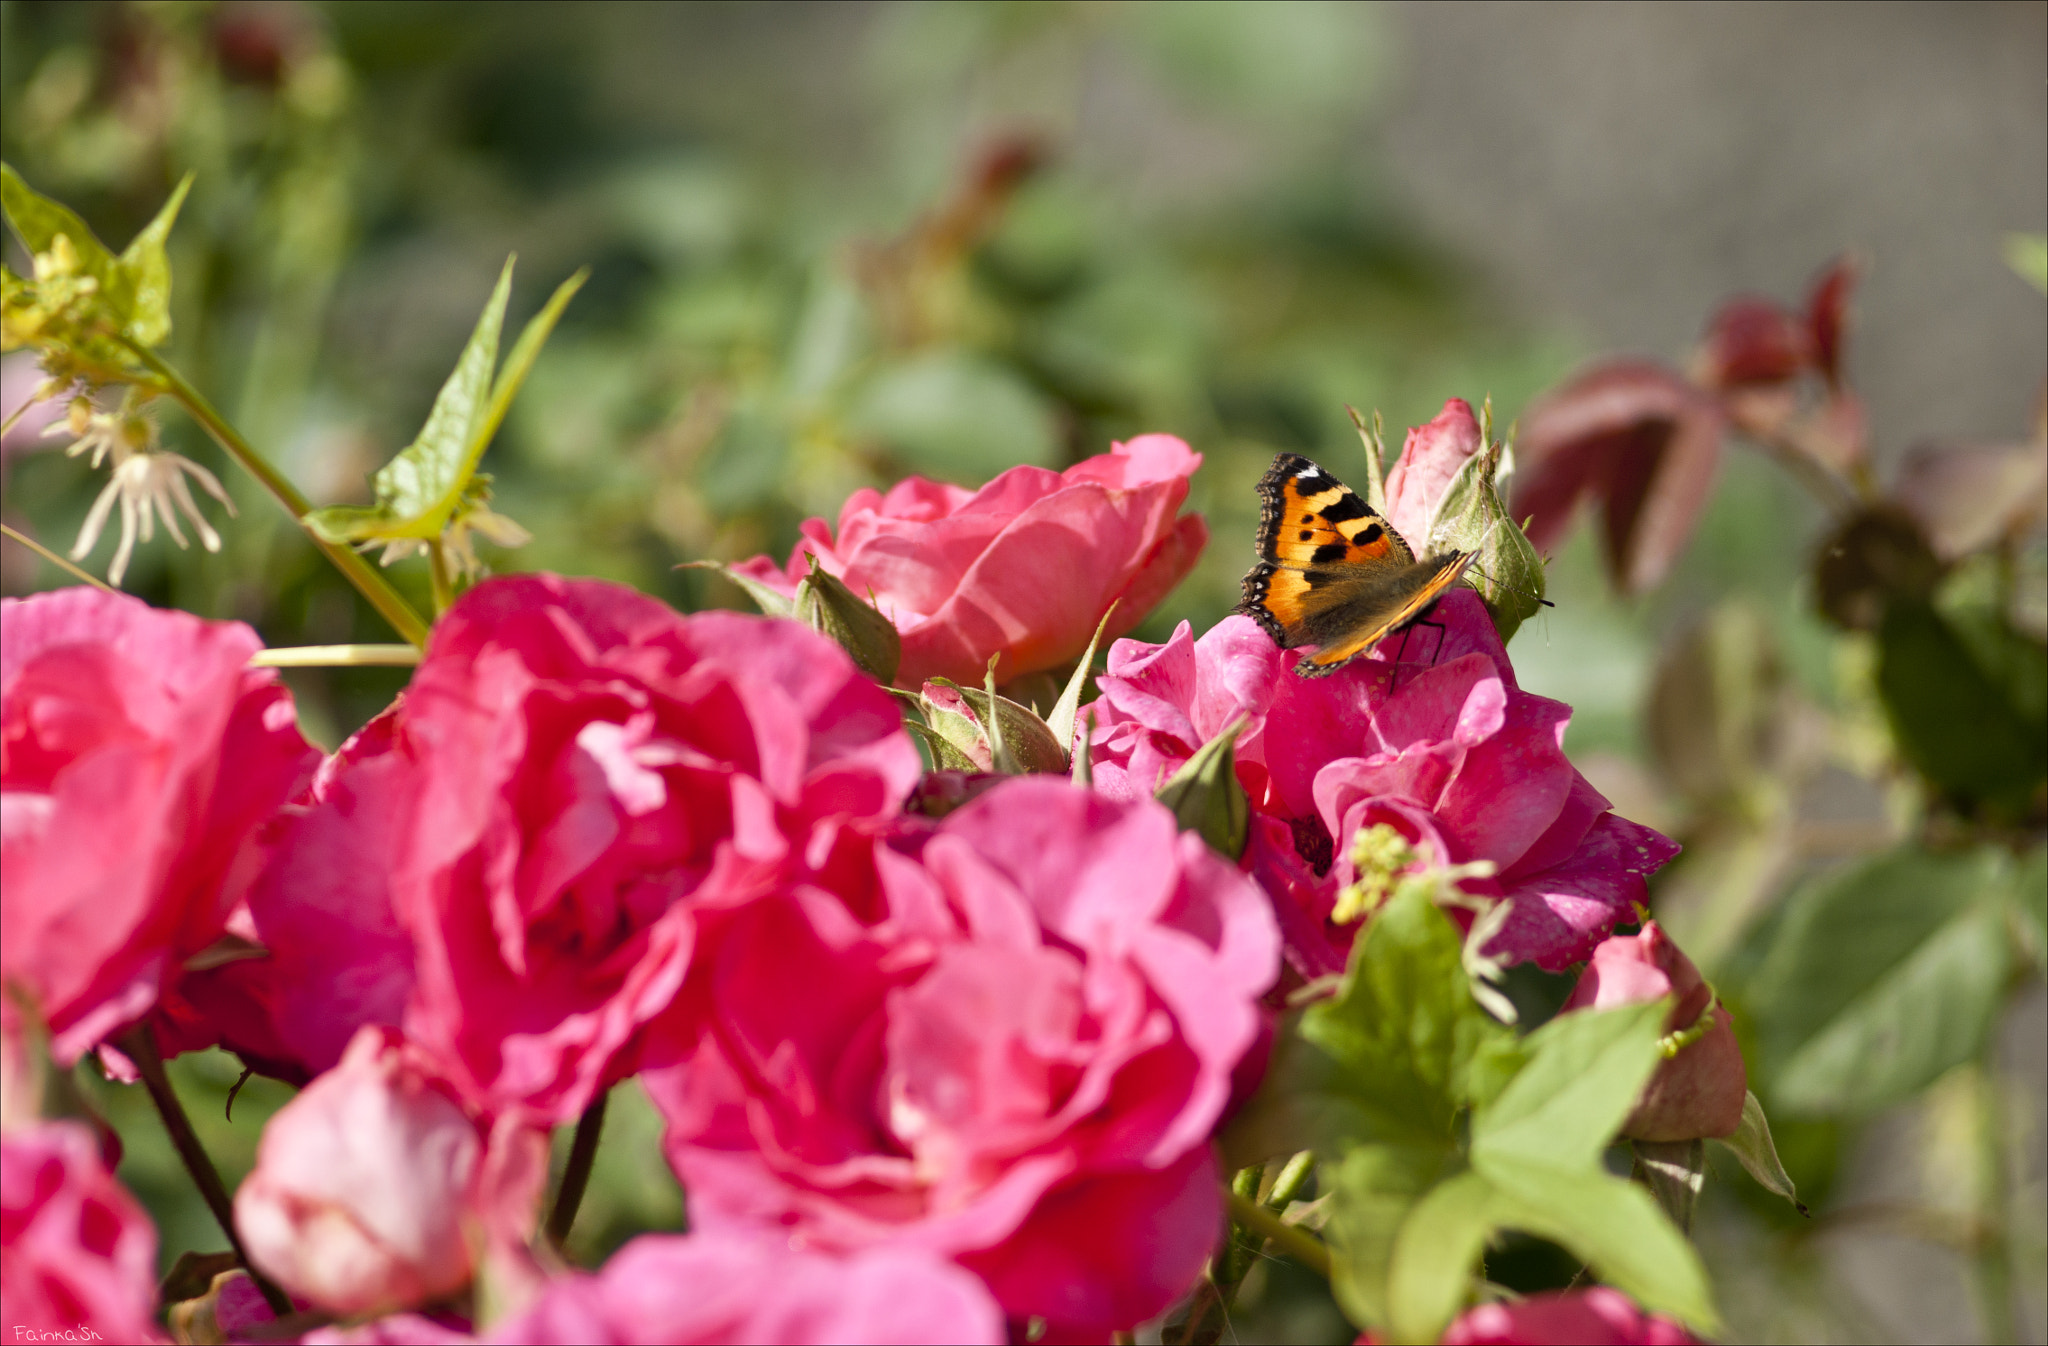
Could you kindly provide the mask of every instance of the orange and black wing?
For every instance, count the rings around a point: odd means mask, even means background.
[[[1472,559],[1472,553],[1453,552],[1411,564],[1383,580],[1341,580],[1318,587],[1311,581],[1307,616],[1302,625],[1298,643],[1317,645],[1315,653],[1301,660],[1294,671],[1308,677],[1324,675],[1369,652],[1382,638],[1424,619],[1446,591],[1458,582]],[[1326,605],[1316,604],[1324,588],[1330,591]]]
[[[1348,579],[1390,576],[1413,564],[1413,554],[1388,521],[1348,487],[1306,457],[1282,453],[1258,484],[1262,512],[1257,541],[1258,561],[1243,579],[1243,599],[1238,608],[1254,618],[1284,647],[1311,642],[1300,631],[1304,621],[1335,596],[1324,592]]]

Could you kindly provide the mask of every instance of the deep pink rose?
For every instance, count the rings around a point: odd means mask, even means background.
[[[1511,1303],[1491,1303],[1472,1309],[1456,1320],[1440,1339],[1442,1346],[1689,1346],[1698,1340],[1672,1319],[1646,1313],[1624,1294],[1603,1285],[1584,1290],[1540,1293]]]
[[[6,1329],[18,1340],[20,1332],[51,1333],[50,1340],[163,1341],[154,1319],[156,1234],[142,1208],[103,1165],[93,1132],[79,1123],[54,1120],[0,1133],[0,1296]]]
[[[319,758],[298,732],[290,695],[273,670],[246,667],[262,643],[248,626],[153,609],[136,599],[82,587],[0,602],[0,877],[7,899],[0,911],[0,979],[30,991],[52,1033],[51,1051],[63,1065],[154,1007],[163,988],[226,931],[227,918],[263,861],[265,825],[305,782]]]
[[[1746,1069],[1726,1008],[1714,1007],[1715,1020],[1704,1034],[1681,1048],[1674,1057],[1661,1062],[1621,1131],[1633,1139],[1664,1142],[1733,1135],[1740,1123],[1747,1089]],[[1563,1010],[1601,1009],[1677,997],[1663,1024],[1668,1035],[1692,1028],[1713,1002],[1713,992],[1690,960],[1652,920],[1636,936],[1612,936],[1598,945]]]
[[[1010,1318],[1041,1316],[1065,1332],[1125,1329],[1163,1310],[1197,1277],[1221,1227],[1220,1186],[1209,1137],[1232,1093],[1233,1072],[1263,1029],[1257,1001],[1276,975],[1278,935],[1258,890],[1152,802],[1121,803],[1040,776],[1000,784],[934,826],[908,825],[894,844],[875,847],[871,919],[827,892],[802,888],[740,912],[710,959],[688,1058],[642,1078],[670,1125],[665,1146],[690,1195],[692,1225],[710,1234],[760,1224],[785,1226],[807,1246],[846,1250],[885,1245],[949,1256],[983,1277]]]
[[[374,742],[337,768],[297,834],[296,860],[255,906],[260,927],[328,925],[368,958],[364,1006],[384,1006],[405,976],[393,931],[374,914],[385,902],[414,947],[403,1027],[477,1110],[546,1125],[574,1118],[600,1090],[633,1070],[632,1048],[643,1026],[671,1003],[689,967],[700,917],[740,905],[835,864],[838,851],[896,816],[918,777],[919,759],[892,701],[831,641],[794,623],[721,612],[684,617],[656,600],[607,582],[524,575],[480,583],[442,617],[404,699]]]
[[[778,1343],[1000,1343],[1007,1340],[1002,1314],[979,1280],[950,1262],[918,1249],[877,1248],[844,1255],[792,1250],[787,1237],[765,1231],[682,1236],[644,1235],[627,1244],[596,1274],[576,1274],[555,1282],[537,1305],[488,1333],[491,1342],[524,1344],[773,1342]]]
[[[1426,547],[1429,526],[1447,487],[1463,465],[1485,447],[1472,407],[1463,399],[1451,399],[1430,423],[1409,430],[1401,456],[1386,478],[1387,514],[1399,535],[1419,556]]]
[[[472,1218],[483,1143],[476,1127],[457,1102],[408,1061],[402,1038],[394,1030],[364,1027],[338,1065],[312,1082],[269,1121],[259,1142],[256,1166],[235,1196],[235,1221],[253,1264],[292,1294],[333,1312],[352,1316],[388,1312],[450,1293],[468,1282],[472,1267],[464,1220]]]
[[[936,675],[979,686],[990,656],[1000,653],[999,681],[1058,666],[1081,655],[1110,602],[1118,603],[1108,634],[1133,628],[1192,568],[1208,538],[1201,516],[1175,517],[1202,457],[1172,435],[1140,436],[1060,473],[1032,466],[1013,467],[976,492],[911,476],[882,494],[867,488],[853,494],[841,510],[836,538],[823,519],[811,519],[785,567],[763,555],[737,568],[788,593],[807,572],[806,552],[859,595],[872,594],[903,636],[897,685],[914,690]]]
[[[1513,908],[1490,952],[1556,970],[1579,960],[1646,895],[1644,878],[1676,854],[1677,846],[1653,831],[1618,817],[1567,760],[1560,745],[1570,709],[1522,691],[1478,595],[1461,588],[1444,597],[1433,618],[1441,628],[1417,627],[1329,677],[1303,680],[1291,671],[1300,654],[1280,651],[1250,619],[1232,615],[1195,642],[1184,625],[1163,647],[1122,640],[1111,650],[1092,731],[1097,789],[1123,798],[1145,794],[1241,713],[1251,718],[1237,745],[1238,772],[1254,810],[1246,859],[1275,902],[1291,960],[1305,977],[1341,970],[1357,927],[1330,922],[1340,889],[1354,880],[1350,841],[1363,828],[1384,823],[1438,865],[1490,860],[1499,868],[1493,881],[1467,880],[1468,889],[1505,896]]]
[[[397,752],[399,704],[374,718],[320,766],[305,800],[284,809],[269,862],[252,887],[248,901],[254,937],[268,957],[222,970],[242,973],[247,994],[262,1001],[275,1051],[308,1078],[333,1068],[360,1027],[400,1025],[415,983],[413,942],[394,912],[390,879],[408,831],[416,769],[408,755]]]

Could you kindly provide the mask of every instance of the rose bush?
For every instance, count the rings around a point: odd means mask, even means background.
[[[1116,601],[1110,635],[1130,630],[1189,572],[1207,541],[1206,525],[1199,515],[1176,516],[1201,457],[1172,435],[1144,435],[1059,473],[1031,466],[1012,467],[976,492],[911,476],[881,495],[870,488],[855,492],[842,508],[835,534],[822,519],[810,519],[786,566],[763,555],[735,568],[787,595],[808,571],[807,553],[861,597],[870,594],[902,633],[902,658],[895,685],[913,690],[936,675],[978,686],[990,657],[1000,654],[999,680],[1056,667],[1081,655],[1104,612]]]
[[[822,1248],[900,1247],[951,1256],[983,1277],[1010,1317],[1040,1316],[1068,1331],[1125,1329],[1164,1309],[1197,1276],[1220,1221],[1220,1188],[1208,1138],[1232,1092],[1233,1074],[1262,1031],[1256,1002],[1277,969],[1277,934],[1258,891],[1151,802],[1119,803],[1042,777],[1006,781],[931,828],[913,828],[874,848],[872,907],[809,887],[754,904],[726,928],[708,964],[688,1054],[643,1078],[669,1122],[667,1150],[690,1195],[693,1227],[709,1235],[768,1225]]]
[[[267,822],[307,782],[319,758],[297,729],[291,696],[274,671],[247,667],[262,641],[246,626],[153,609],[136,599],[81,587],[20,599],[0,599],[0,886],[0,979],[31,997],[63,1065],[149,1012],[194,958],[228,932],[230,915],[263,862]],[[172,1047],[207,1046],[223,1029],[194,1011]]]
[[[1409,857],[1398,867],[1490,861],[1498,873],[1465,886],[1508,899],[1510,912],[1489,953],[1555,970],[1583,958],[1646,895],[1645,878],[1677,853],[1675,843],[1618,816],[1567,759],[1561,746],[1569,708],[1522,691],[1479,597],[1454,590],[1437,607],[1440,630],[1421,629],[1410,645],[1428,663],[1402,662],[1402,637],[1383,642],[1371,655],[1327,677],[1303,680],[1291,672],[1299,654],[1281,651],[1248,617],[1232,616],[1195,641],[1185,623],[1164,646],[1119,640],[1110,653],[1092,732],[1098,788],[1124,798],[1145,794],[1240,714],[1250,719],[1237,745],[1238,773],[1254,811],[1247,860],[1277,905],[1292,963],[1310,978],[1342,969],[1356,925],[1332,922],[1341,889],[1360,878],[1351,843],[1362,829],[1383,825],[1399,837]]]
[[[145,1212],[104,1167],[95,1137],[85,1125],[53,1120],[0,1133],[0,1299],[10,1337],[50,1332],[52,1340],[159,1341],[165,1339],[155,1320],[156,1234]]]
[[[396,930],[410,937],[414,962],[402,1016],[407,1035],[477,1110],[545,1123],[574,1118],[602,1088],[631,1072],[635,1036],[673,1000],[692,958],[699,918],[770,894],[795,876],[830,870],[859,833],[892,819],[919,776],[918,758],[891,701],[831,642],[793,623],[717,612],[684,617],[658,601],[612,584],[537,576],[485,581],[445,614],[400,706],[334,770],[256,903],[260,931],[338,979],[361,954],[369,986],[355,1010],[388,1014],[406,975]],[[354,1026],[299,1004],[308,1035],[327,1045]],[[352,941],[351,952],[306,953],[323,932]]]

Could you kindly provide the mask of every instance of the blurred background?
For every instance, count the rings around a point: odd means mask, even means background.
[[[514,323],[578,265],[594,267],[487,460],[499,508],[535,535],[492,566],[611,576],[685,606],[744,605],[736,589],[676,562],[787,553],[800,520],[910,472],[973,485],[1020,461],[1062,467],[1145,430],[1180,434],[1206,456],[1192,496],[1213,531],[1201,568],[1136,634],[1208,627],[1235,602],[1257,515],[1252,485],[1277,449],[1309,453],[1343,476],[1362,470],[1345,403],[1384,413],[1393,439],[1455,397],[1491,400],[1500,426],[1594,355],[1631,351],[1684,367],[1707,316],[1738,292],[1797,302],[1812,276],[1844,249],[1864,258],[1847,369],[1866,406],[1880,478],[1917,444],[2015,444],[2037,435],[2048,337],[2042,297],[2005,263],[2006,236],[2048,224],[2048,5],[837,3],[833,4],[47,3],[0,2],[0,150],[34,187],[73,206],[118,249],[189,170],[198,180],[174,234],[174,363],[319,504],[367,501],[367,475],[414,435],[509,251],[520,256]],[[1889,750],[1862,645],[1821,622],[1808,574],[1827,520],[1777,464],[1736,449],[1674,574],[1649,595],[1611,594],[1588,530],[1551,558],[1551,611],[1512,646],[1523,685],[1575,706],[1568,750],[1620,809],[1689,843],[1653,902],[1712,975],[1738,978],[1781,897],[1924,827],[1929,807]],[[2037,973],[2013,974],[1987,1048],[1902,1103],[1772,1116],[1810,1221],[1724,1165],[1709,1182],[1698,1233],[1736,1340],[2042,1340],[2048,1260],[2041,1101],[2048,1088],[2048,1007]],[[264,495],[174,414],[166,441],[217,469],[240,505],[220,555],[144,545],[125,586],[152,601],[252,622],[273,645],[390,638]],[[65,551],[103,479],[48,440],[12,433],[1,458],[7,523]],[[592,1253],[680,1213],[658,1154],[615,1133],[578,1235]],[[1243,1339],[1349,1340],[1329,1301],[1282,1267],[1247,1287]],[[308,733],[330,747],[389,700],[401,672],[293,672]],[[167,1250],[212,1245],[173,1168],[135,1139],[123,1174],[164,1215]],[[252,1082],[230,1124],[197,1102],[232,1183],[283,1089]],[[1746,746],[1704,771],[1674,731],[1704,713]],[[218,1054],[179,1062],[186,1090],[219,1099],[238,1071]],[[8,543],[0,585],[17,594],[67,580]],[[1504,1249],[1496,1278],[1545,1284],[1544,1247]],[[1730,669],[1703,711],[1675,670]],[[2023,576],[2014,622],[2036,631],[2039,588]],[[2042,556],[2036,527],[2014,553],[2030,575]],[[9,410],[34,382],[7,364]],[[425,604],[417,561],[392,571]]]

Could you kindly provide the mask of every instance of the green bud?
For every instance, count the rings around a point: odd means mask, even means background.
[[[1481,435],[1486,448],[1466,461],[1445,489],[1429,528],[1424,554],[1436,555],[1455,550],[1475,553],[1475,558],[1467,573],[1485,603],[1504,644],[1540,606],[1544,592],[1544,566],[1533,545],[1508,513],[1498,486],[1498,477],[1512,472],[1512,447],[1493,441],[1490,399],[1481,410]]]
[[[919,700],[923,717],[934,734],[969,760],[970,769],[1011,773],[1064,773],[1067,769],[1067,756],[1042,719],[1027,707],[985,691],[961,687],[943,678],[927,683]]]
[[[820,568],[815,553],[806,553],[811,573],[799,584],[793,603],[795,618],[839,643],[862,669],[886,686],[892,684],[901,662],[901,638],[893,623],[873,605],[856,596],[841,580]]]
[[[1182,830],[1194,830],[1217,852],[1233,863],[1242,855],[1248,837],[1249,805],[1245,791],[1234,773],[1234,744],[1248,722],[1241,717],[1201,748],[1157,791],[1156,798],[1174,813]]]

